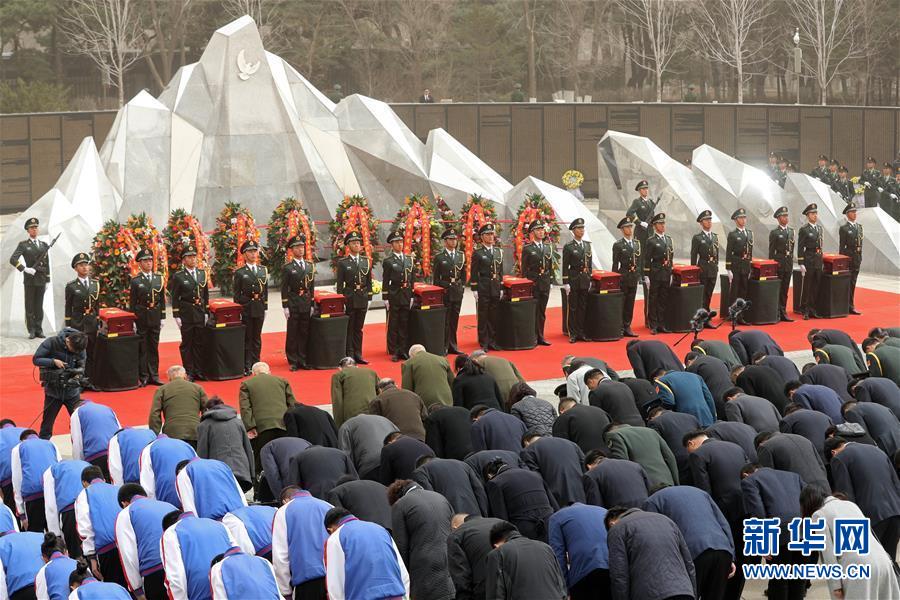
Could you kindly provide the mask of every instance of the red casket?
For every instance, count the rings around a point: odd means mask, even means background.
[[[444,291],[441,287],[424,283],[415,283],[413,289],[415,305],[423,309],[426,309],[443,305],[443,299]]]
[[[136,314],[117,308],[99,308],[100,333],[109,337],[134,335],[134,325],[136,318]]]
[[[753,259],[751,262],[751,279],[763,281],[769,279],[776,278],[777,276],[778,262],[774,260],[762,259]]]
[[[607,293],[612,290],[621,290],[621,275],[613,271],[593,270],[591,277],[591,292],[603,294]]]
[[[533,297],[533,283],[530,279],[516,277],[507,275],[503,277],[503,284],[506,298],[514,302],[523,299],[529,299]]]
[[[345,314],[345,296],[331,292],[316,290],[314,293],[314,300],[317,307],[317,312],[321,318],[328,318],[331,316],[337,316]]]
[[[832,275],[848,272],[850,265],[850,258],[846,255],[830,253],[823,254],[823,265],[824,273]]]
[[[672,269],[673,285],[678,286],[683,286],[699,284],[700,282],[700,269],[698,266],[690,265],[674,265]]]
[[[210,313],[210,320],[209,325],[217,327],[227,327],[241,324],[241,317],[242,309],[241,305],[225,298],[218,298],[209,300],[208,306]]]

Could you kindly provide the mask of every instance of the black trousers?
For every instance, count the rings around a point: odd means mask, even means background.
[[[357,359],[362,357],[363,337],[363,328],[367,312],[367,308],[347,308],[347,315],[349,315],[346,351],[346,355]]]
[[[578,289],[570,288],[567,298],[567,329],[570,339],[584,337],[584,323],[585,319],[588,294],[589,289]]]
[[[783,317],[787,316],[787,299],[792,277],[792,270],[788,270],[786,271],[778,271],[778,277],[780,282],[779,299],[779,316]]]
[[[79,401],[79,396],[72,396],[65,398],[59,398],[47,394],[45,387],[45,393],[43,414],[39,432],[39,437],[43,439],[51,439],[53,428],[57,415],[64,405],[70,416]]]
[[[728,551],[707,549],[694,559],[694,563],[698,595],[701,600],[721,600],[725,598],[726,588],[729,582],[728,576],[732,562],[732,556]],[[735,577],[739,576],[736,572]]]
[[[458,352],[457,333],[460,312],[462,301],[457,301],[451,302],[445,300],[446,311],[445,330],[445,342],[448,352]]]
[[[816,312],[816,302],[818,295],[818,289],[821,278],[823,272],[821,268],[816,269],[808,268],[803,279],[803,286],[801,310],[805,315],[809,316]]]
[[[24,296],[26,327],[29,334],[42,334],[43,308],[43,299],[46,288],[46,285],[24,285]]]
[[[711,277],[701,277],[700,280],[703,287],[703,306],[706,310],[710,310],[711,299],[716,285],[717,277],[715,275]]]
[[[306,581],[295,587],[293,596],[294,600],[327,600],[326,587],[326,582],[324,577]]]
[[[159,354],[158,350],[161,326],[144,326],[138,325],[137,330],[137,334],[139,337],[139,377],[141,381],[146,381],[159,378],[158,372],[159,368]]]
[[[389,301],[389,309],[387,317],[387,347],[389,355],[399,357],[407,354],[409,349],[408,338],[408,325],[410,313],[410,308],[409,301],[403,301],[402,298],[399,302]]]
[[[595,569],[586,575],[569,589],[571,600],[607,600],[611,598],[611,587],[608,569]]]
[[[14,515],[17,514],[17,509],[15,503],[14,492],[12,484],[10,479],[10,482],[2,486],[3,502],[13,513]]]
[[[897,547],[900,540],[900,516],[893,516],[878,522],[873,527],[873,532],[890,557],[896,562]]]
[[[255,468],[255,472],[257,475],[262,472],[262,467],[260,457],[261,450],[268,442],[286,436],[286,431],[276,428],[266,430],[258,433],[256,437],[250,441],[254,456]],[[276,497],[280,496],[281,490],[271,490]]]
[[[802,600],[806,595],[807,579],[770,579],[767,586],[768,600]],[[800,564],[815,563],[817,559],[817,552],[808,557],[804,557],[802,552],[787,550],[787,542],[782,542],[777,555],[772,557],[771,564]],[[787,535],[787,531],[782,529],[782,540]]]
[[[93,377],[94,359],[96,350],[97,328],[93,327],[82,331],[87,335],[86,359],[85,364],[85,374],[89,379]]]
[[[648,324],[651,329],[658,329],[665,326],[665,311],[670,288],[668,280],[662,281],[655,281],[651,280],[650,284],[648,306]]]
[[[534,293],[534,297],[536,301],[535,312],[535,327],[536,337],[538,341],[544,340],[544,333],[546,317],[546,308],[549,301],[550,289],[545,290],[539,290],[535,288]]]
[[[122,586],[127,588],[127,584],[122,567],[121,559],[118,550],[115,548],[107,552],[97,555],[97,559],[101,573],[103,577],[103,581],[117,583]]]
[[[622,314],[623,328],[630,328],[633,318],[634,306],[637,288],[637,284],[629,286],[622,286],[623,296],[623,303]]]
[[[495,345],[496,339],[496,325],[498,321],[500,302],[500,296],[492,296],[488,294],[479,294],[477,302],[477,321],[478,341],[480,348],[487,348]]]
[[[168,600],[168,593],[165,586],[165,573],[162,569],[153,573],[144,576],[143,581],[143,589],[146,600]]]
[[[749,281],[749,272],[745,274],[739,274],[733,271],[733,279],[730,284],[730,290],[729,295],[732,303],[738,298],[748,299]]]
[[[105,480],[109,481],[110,477],[108,461],[108,455],[104,454],[88,461],[91,465],[96,466],[102,470]]]
[[[68,553],[70,558],[77,559],[83,556],[81,540],[77,528],[74,508],[59,513],[61,528]]]
[[[47,526],[45,510],[45,502],[43,496],[37,499],[25,501],[25,514],[28,521],[28,526],[27,531],[42,533],[46,530]]]
[[[242,321],[245,327],[244,364],[245,370],[249,371],[253,364],[260,361],[261,347],[261,335],[264,321],[264,317],[242,317]]]
[[[34,584],[29,584],[18,590],[14,593],[9,595],[10,600],[36,600],[36,590]]]
[[[307,363],[307,342],[309,334],[310,322],[311,317],[309,310],[303,310],[291,309],[290,316],[287,321],[285,348],[285,355],[290,366],[297,367],[304,367]]]
[[[849,306],[850,310],[855,310],[855,302],[854,300],[857,281],[859,274],[859,270],[853,270],[851,269],[850,273],[851,275],[849,293]]]
[[[202,375],[200,367],[203,347],[202,340],[204,323],[183,323],[181,329],[181,334],[182,340],[179,347],[183,367],[190,376],[196,377]]]

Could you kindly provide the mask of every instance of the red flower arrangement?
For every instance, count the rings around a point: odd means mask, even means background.
[[[378,225],[369,206],[367,199],[361,196],[356,195],[345,197],[335,212],[335,216],[329,226],[332,251],[331,262],[332,268],[336,273],[338,261],[350,253],[344,243],[345,235],[351,232],[359,232],[363,240],[363,253],[368,257],[373,265],[380,261],[380,255],[376,249],[378,241]]]
[[[528,226],[537,219],[543,222],[547,230],[546,239],[553,249],[553,262],[555,270],[559,262],[559,256],[556,250],[560,236],[560,229],[556,219],[555,211],[543,195],[539,194],[528,194],[518,210],[514,233],[514,259],[517,274],[521,274],[521,261],[522,249],[528,240]]]
[[[260,235],[249,209],[242,207],[239,203],[227,202],[216,220],[216,228],[211,237],[214,259],[212,270],[213,279],[217,282],[222,295],[230,295],[233,281],[233,274],[236,269],[242,267],[244,263],[243,255],[238,251],[245,241],[252,240],[259,243]]]
[[[403,253],[413,255],[415,267],[415,278],[421,282],[431,276],[433,249],[440,246],[440,233],[442,229],[440,224],[434,217],[434,208],[427,196],[412,195],[406,198],[404,206],[398,212],[392,224],[392,230],[400,232],[403,236]]]
[[[107,221],[96,235],[93,242],[93,277],[97,279],[100,285],[99,306],[104,307],[128,307],[131,280],[138,272],[137,254],[142,249],[149,249],[154,255],[154,270],[159,270],[165,279],[167,275],[167,254],[161,233],[153,226],[152,221],[145,213],[130,216],[124,226],[113,220]]]
[[[301,200],[290,197],[281,201],[272,213],[266,238],[267,242],[266,253],[270,270],[270,276],[276,283],[280,283],[281,277],[281,267],[288,259],[286,246],[288,239],[299,233],[306,235],[305,260],[313,264],[318,260],[315,251],[317,239],[317,232],[316,227],[308,211]]]
[[[182,252],[188,247],[193,247],[197,252],[197,266],[201,269],[208,269],[210,262],[210,246],[208,238],[204,233],[198,219],[193,215],[188,213],[182,209],[176,209],[170,212],[167,226],[163,232],[163,237],[168,259],[168,273],[180,270]]]
[[[496,212],[493,201],[476,194],[472,194],[460,210],[460,220],[462,224],[462,235],[466,260],[466,280],[470,277],[472,255],[475,249],[477,233],[481,226],[493,222],[498,238],[501,232],[501,225],[497,223]]]

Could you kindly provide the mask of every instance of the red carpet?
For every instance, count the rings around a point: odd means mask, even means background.
[[[526,380],[561,378],[560,362],[568,354],[595,356],[607,361],[614,369],[630,369],[625,350],[627,341],[570,344],[561,332],[561,308],[547,310],[547,339],[554,345],[527,351],[497,353],[514,361]],[[833,319],[794,322],[762,327],[775,338],[786,352],[810,348],[805,336],[810,328],[817,327],[842,329],[859,342],[873,326],[893,326],[898,324],[898,294],[858,288],[855,302],[865,315]],[[0,416],[13,419],[21,426],[39,423],[43,393],[37,381],[37,369],[32,366],[30,356],[0,358]],[[309,404],[326,404],[330,402],[330,381],[333,371],[307,371],[289,372],[283,351],[284,333],[270,333],[263,336],[263,360],[271,365],[273,373],[288,378],[299,401]],[[110,393],[88,393],[88,397],[113,407],[123,425],[145,425],[155,386],[126,392]],[[392,363],[385,351],[385,325],[373,324],[365,327],[364,354],[379,375],[400,380],[400,363]],[[216,393],[229,404],[237,407],[240,379],[222,382],[201,382],[210,397]],[[460,318],[460,349],[469,352],[477,349],[476,318],[472,315]],[[177,341],[160,345],[160,375],[164,376],[167,366],[180,363]],[[658,339],[673,345],[683,334],[666,334],[653,337],[645,327],[636,327],[635,331],[644,338]],[[716,330],[704,330],[703,337],[726,340],[730,325],[726,323]],[[58,418],[54,432],[58,434],[68,432],[68,418]],[[688,339],[676,348],[677,355],[682,356],[688,351]],[[636,316],[642,314],[642,304],[638,302],[635,311]],[[718,299],[714,297],[713,306],[718,306]]]

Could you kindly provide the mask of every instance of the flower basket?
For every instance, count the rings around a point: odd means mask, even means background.
[[[470,276],[472,255],[475,249],[476,243],[475,238],[481,226],[487,223],[493,223],[498,239],[501,232],[501,225],[497,223],[496,210],[493,201],[476,194],[472,194],[460,210],[460,219],[462,226],[463,249],[466,257],[466,281]]]
[[[392,224],[392,231],[397,231],[403,235],[403,252],[413,256],[415,267],[414,276],[417,281],[429,280],[432,272],[432,259],[436,250],[440,248],[440,235],[442,227],[439,221],[434,218],[434,207],[427,196],[412,195],[406,198],[404,206],[399,210]]]
[[[367,199],[361,196],[356,195],[345,197],[335,212],[335,219],[329,224],[330,239],[332,249],[331,262],[332,269],[336,273],[338,261],[350,253],[344,243],[344,238],[347,233],[354,232],[359,232],[363,239],[363,248],[362,253],[368,257],[373,265],[380,261],[380,255],[376,249],[378,238],[377,234],[378,224],[371,211]]]
[[[270,278],[278,285],[281,281],[281,266],[290,260],[286,246],[289,239],[299,233],[303,233],[307,240],[305,248],[305,260],[314,265],[318,259],[315,253],[317,234],[315,225],[302,200],[289,197],[281,201],[271,215],[266,238],[266,255],[270,271]]]
[[[557,222],[555,211],[543,195],[539,194],[528,194],[516,213],[517,217],[513,234],[515,268],[517,274],[522,275],[521,262],[522,250],[528,239],[528,227],[533,221],[538,220],[542,221],[547,229],[546,241],[553,247],[553,261],[554,271],[559,267],[560,257],[556,249],[558,245],[560,236],[560,228]]]
[[[125,244],[124,229],[116,220],[112,219],[104,224],[94,237],[92,247],[92,276],[99,281],[100,293],[98,300],[100,307],[126,307],[129,299],[130,273],[129,258],[126,253],[127,249]]]
[[[219,289],[223,295],[230,295],[232,290],[233,276],[235,270],[243,266],[244,260],[239,248],[246,241],[251,240],[259,242],[259,233],[249,209],[242,207],[239,203],[227,202],[216,220],[216,227],[211,237],[214,259],[212,270],[213,280],[218,283]]]
[[[162,235],[167,255],[168,265],[168,272],[172,273],[180,269],[182,252],[188,247],[194,247],[197,252],[197,267],[203,269],[208,269],[210,262],[210,246],[208,238],[204,233],[198,219],[193,215],[188,213],[182,209],[175,209],[170,213],[167,225]]]

